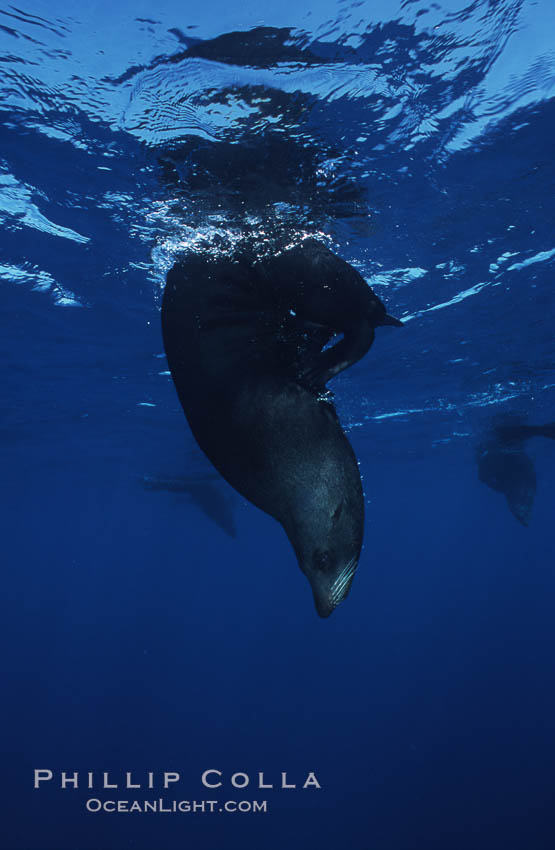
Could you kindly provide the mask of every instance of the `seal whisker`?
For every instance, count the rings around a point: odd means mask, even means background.
[[[357,559],[353,558],[340,574],[330,589],[330,595],[334,606],[338,604],[344,596],[349,583],[353,577],[357,566]]]

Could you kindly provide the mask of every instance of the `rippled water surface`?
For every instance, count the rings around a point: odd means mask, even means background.
[[[342,256],[353,262],[393,310],[410,321],[403,336],[382,333],[369,359],[344,380],[341,395],[349,423],[359,425],[381,416],[426,417],[433,437],[450,438],[460,415],[471,430],[484,408],[517,399],[542,411],[551,404],[554,383],[550,275],[553,265],[553,86],[552,4],[545,3],[404,3],[389,16],[374,3],[273,11],[272,26],[250,19],[248,13],[214,11],[207,23],[163,6],[160,16],[99,4],[90,13],[54,14],[51,6],[27,11],[9,7],[2,11],[2,129],[0,205],[5,237],[1,273],[4,290],[14,286],[34,295],[25,300],[45,323],[94,326],[99,337],[107,331],[102,311],[121,314],[118,352],[137,346],[137,325],[157,322],[158,301],[166,270],[182,246],[206,240],[213,250],[245,231],[284,226],[294,233],[324,233]],[[159,404],[166,378],[149,382],[149,399]],[[159,346],[145,334],[144,351]],[[88,321],[76,316],[77,309],[92,311]],[[127,401],[140,403],[141,387]]]
[[[39,711],[25,769],[56,760],[44,742],[49,722],[64,753],[59,707],[77,693],[72,742],[80,722],[97,730],[100,715],[117,765],[171,749],[187,699],[187,722],[205,742],[198,763],[229,748],[228,731],[244,736],[245,722],[267,743],[270,714],[285,752],[301,712],[306,746],[298,758],[327,766],[334,804],[352,818],[350,831],[332,819],[305,848],[351,846],[362,850],[548,848],[543,820],[537,844],[514,844],[507,813],[519,795],[475,806],[485,843],[471,842],[472,771],[465,762],[460,789],[445,762],[462,757],[452,739],[474,709],[477,691],[488,719],[474,718],[483,738],[522,681],[540,702],[554,635],[538,599],[552,599],[553,451],[538,442],[537,529],[519,529],[498,496],[478,484],[473,449],[492,420],[514,413],[533,422],[555,420],[554,268],[555,221],[555,7],[552,0],[513,0],[279,3],[70,3],[39,1],[0,9],[0,275],[4,375],[2,432],[8,499],[9,561],[21,565],[12,579],[16,603],[14,675]],[[187,498],[140,489],[143,476],[185,474],[192,444],[166,367],[159,327],[160,299],[167,271],[184,248],[224,254],[242,239],[266,251],[277,233],[295,240],[314,233],[359,270],[405,328],[380,328],[370,354],[333,384],[337,407],[360,458],[368,504],[366,554],[350,599],[322,640],[303,625],[312,613],[284,542],[274,558],[289,559],[286,583],[266,578],[261,589],[249,568],[269,557],[268,576],[282,575],[266,549],[277,528],[235,499],[239,540],[232,542]],[[72,849],[145,846],[134,831],[84,837],[76,820]],[[510,734],[475,752],[488,777],[504,774]],[[67,751],[83,770],[108,762],[99,739]],[[439,799],[441,771],[447,771],[447,842],[433,831],[433,799]],[[406,833],[379,820],[397,793],[413,815]],[[106,643],[96,657],[97,614],[119,659],[133,659],[121,685]],[[54,847],[47,826],[41,836],[15,832],[8,850]],[[262,695],[253,690],[247,657],[262,628],[270,629],[257,657]],[[362,707],[353,714],[326,691],[335,676],[353,704],[362,686]],[[352,799],[358,787],[377,803],[370,828]],[[236,653],[225,673],[215,637],[234,635]],[[168,714],[168,740],[157,745],[146,716],[149,703],[156,727]],[[554,744],[516,736],[516,758]],[[488,632],[487,598],[500,581],[505,588]],[[432,707],[450,698],[466,709],[439,719]],[[471,667],[484,642],[495,663],[490,671]],[[245,714],[221,696],[237,686],[248,704]],[[347,757],[323,718],[345,725]],[[519,653],[517,635],[529,634],[536,666]],[[182,671],[167,647],[198,653]],[[49,634],[43,656],[26,643],[28,634]],[[486,817],[491,809],[505,814],[503,840]],[[247,830],[232,847],[259,847],[261,839]],[[321,720],[312,739],[307,707],[314,699]],[[258,766],[254,736],[237,752]],[[111,680],[112,696],[95,703],[104,673]],[[527,807],[544,799],[547,786],[538,780]],[[443,723],[450,744],[443,751],[433,728]],[[411,783],[424,784],[422,808],[410,795]],[[283,654],[279,638],[289,615],[293,621]],[[466,825],[461,844],[452,829],[457,817]],[[352,754],[359,747],[365,758],[371,780]],[[276,752],[261,744],[266,761],[276,767]],[[76,629],[78,654],[64,655]],[[536,702],[519,708],[526,724]],[[198,833],[195,848],[216,846]],[[489,674],[497,678],[497,698],[488,689]],[[523,588],[523,564],[535,565]],[[427,687],[443,682],[426,703]],[[256,607],[252,623],[241,611]],[[501,633],[513,648],[495,642]]]

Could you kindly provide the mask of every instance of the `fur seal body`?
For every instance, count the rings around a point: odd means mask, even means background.
[[[269,258],[256,259],[245,253],[228,260],[190,254],[169,271],[162,306],[162,326],[165,350],[176,389],[196,441],[221,474],[240,494],[283,524],[301,567],[311,585],[318,614],[326,618],[350,590],[362,546],[364,514],[362,487],[356,457],[341,427],[333,403],[323,395],[327,381],[362,357],[373,342],[375,326],[401,323],[391,317],[361,276],[350,266],[313,238]],[[321,350],[339,332],[344,337],[331,347]]]
[[[525,441],[537,436],[555,439],[555,422],[537,426],[518,423],[499,425],[494,428],[488,439],[477,448],[478,478],[489,487],[505,495],[509,508],[517,520],[526,527],[529,523],[536,494],[536,475],[534,463],[525,450]]]

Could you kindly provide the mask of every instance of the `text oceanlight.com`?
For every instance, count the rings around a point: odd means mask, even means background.
[[[179,800],[146,800],[142,801],[136,800],[102,800],[93,798],[86,801],[85,808],[92,813],[102,812],[113,813],[186,813],[199,814],[220,812],[229,813],[239,812],[244,813],[264,813],[268,811],[268,801],[264,800],[242,801],[229,800],[225,801],[209,800],[195,801]]]

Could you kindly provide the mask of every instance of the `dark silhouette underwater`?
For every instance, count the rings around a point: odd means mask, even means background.
[[[485,441],[477,447],[476,452],[479,479],[489,487],[505,495],[509,508],[517,520],[525,526],[529,524],[534,503],[537,483],[534,462],[525,450],[525,445],[528,440],[535,437],[555,439],[555,422],[539,425],[526,425],[520,421],[496,425],[488,435]]]
[[[217,474],[207,474],[200,477],[158,476],[146,475],[140,480],[145,489],[153,491],[165,491],[187,496],[208,517],[230,537],[235,538],[236,532],[232,502],[222,491],[218,483],[221,479]]]

